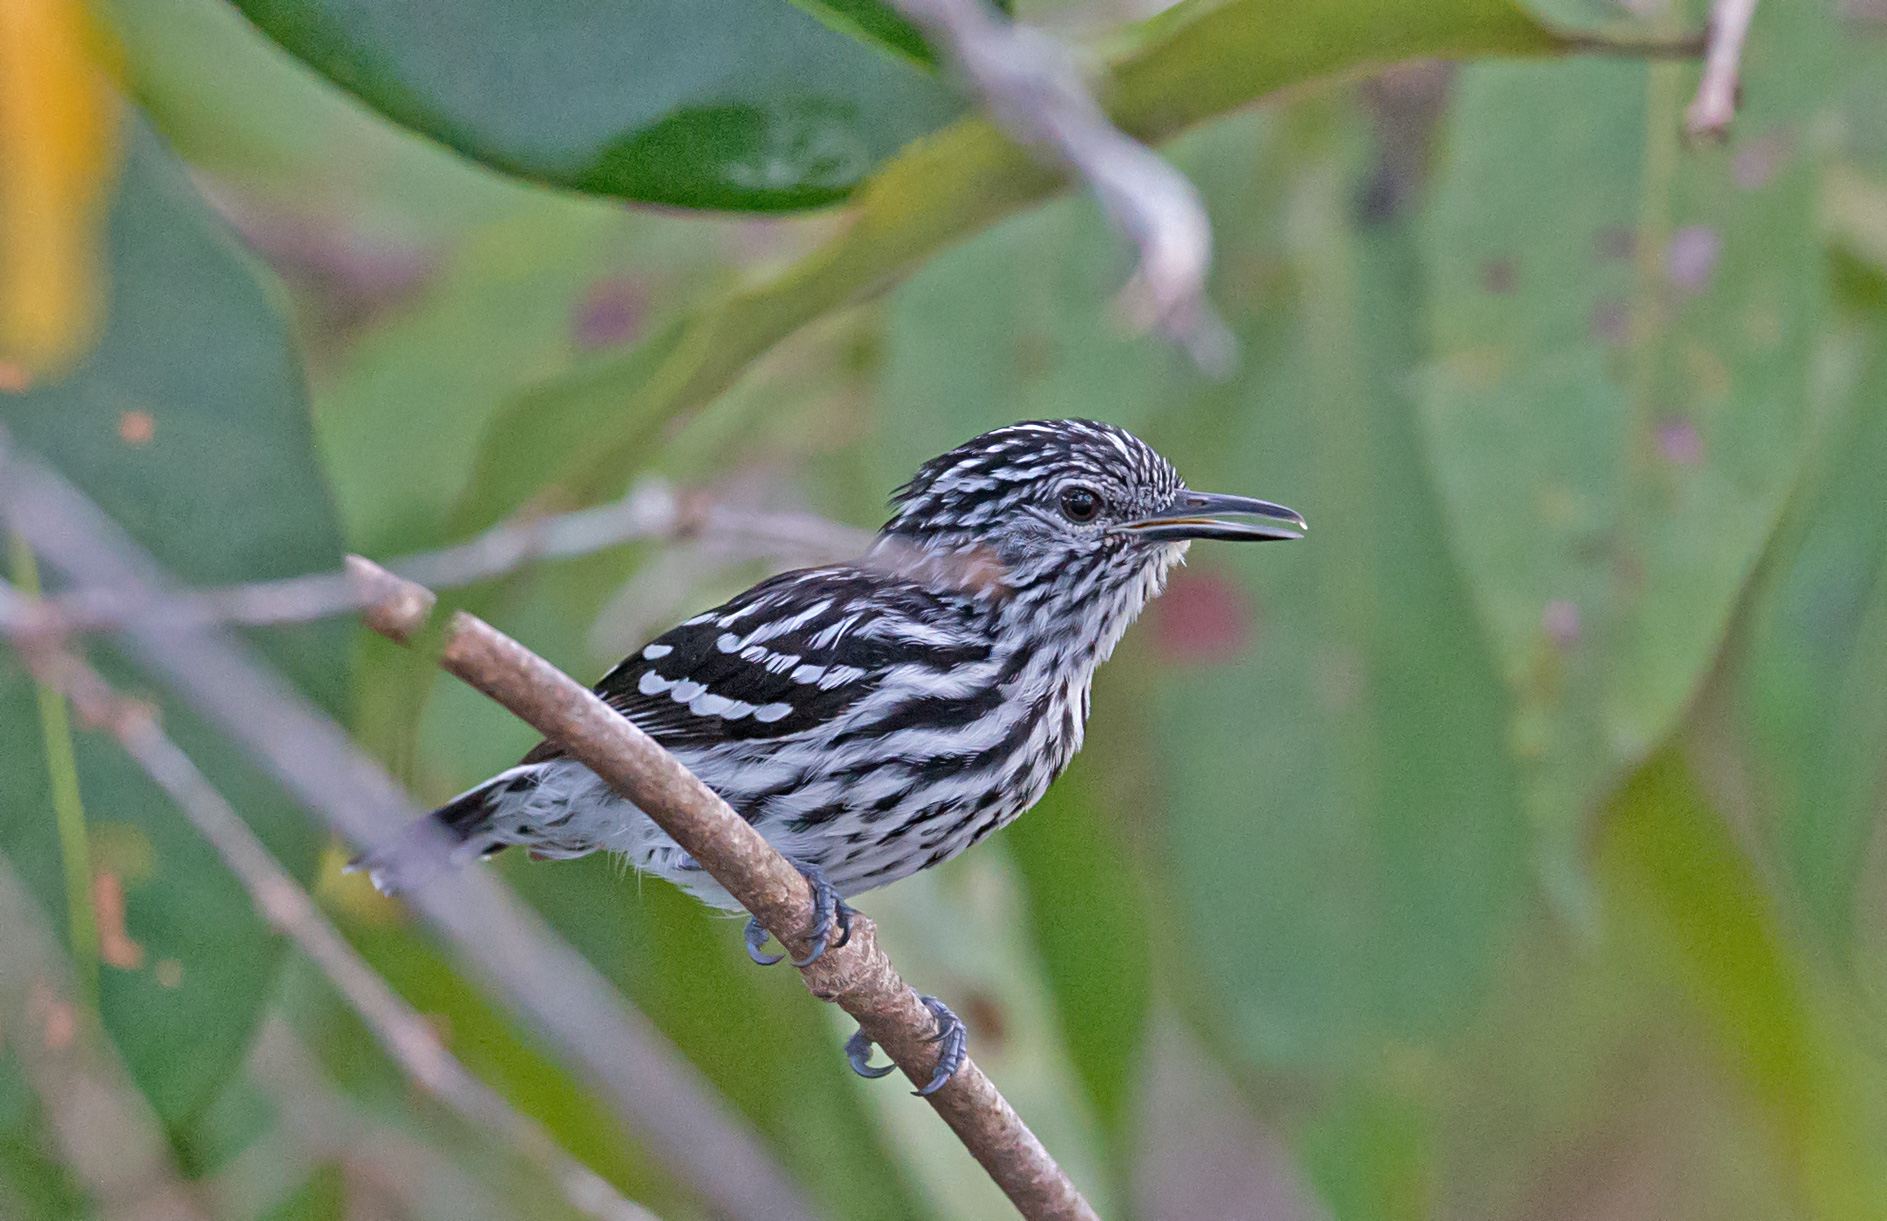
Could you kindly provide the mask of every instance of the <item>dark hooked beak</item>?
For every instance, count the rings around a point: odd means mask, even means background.
[[[1293,510],[1273,503],[1245,497],[1182,490],[1168,506],[1149,517],[1126,523],[1121,527],[1140,538],[1160,542],[1206,539],[1244,541],[1294,540],[1302,538],[1308,527],[1302,517]]]

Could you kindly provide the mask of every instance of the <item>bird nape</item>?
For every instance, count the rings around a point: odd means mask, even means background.
[[[847,935],[850,897],[952,858],[1033,806],[1081,745],[1092,675],[1195,539],[1258,541],[1301,538],[1306,524],[1296,512],[1266,501],[1192,491],[1159,453],[1121,428],[1090,420],[1027,421],[986,433],[928,462],[893,496],[895,512],[860,561],[782,573],[664,633],[604,675],[595,692],[676,756],[807,876],[816,898],[810,962]],[[358,862],[389,893],[421,884],[433,870],[522,844],[538,857],[565,858],[610,851],[721,908],[739,907],[690,856],[626,799],[548,740],[514,766],[439,808],[393,845]],[[927,1092],[941,1086],[963,1059],[962,1023],[930,997],[945,1052]],[[771,965],[764,929],[749,921],[747,945],[755,961]],[[847,1046],[854,1069],[875,1077],[862,1035]]]

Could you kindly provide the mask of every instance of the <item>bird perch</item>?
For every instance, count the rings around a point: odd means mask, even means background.
[[[812,949],[804,933],[813,923],[813,898],[805,879],[771,844],[656,742],[587,689],[481,619],[459,610],[445,627],[438,664],[502,705],[564,748],[650,817],[798,958]],[[1033,1221],[1098,1221],[1095,1213],[1051,1156],[974,1062],[967,1059],[945,1086],[929,1096],[929,1102],[1025,1217]],[[872,921],[855,913],[849,940],[800,970],[812,993],[843,1008],[916,1085],[928,1082],[937,1063],[933,1015],[877,945]],[[369,628],[405,644],[428,622],[434,602],[430,592],[360,557],[348,558],[355,587],[376,593],[362,615]]]

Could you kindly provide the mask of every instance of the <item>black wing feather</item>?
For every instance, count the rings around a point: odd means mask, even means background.
[[[943,669],[988,658],[990,649],[970,627],[976,610],[965,600],[942,597],[911,582],[856,568],[793,571],[765,581],[714,609],[668,631],[612,669],[593,690],[665,747],[699,747],[724,741],[781,738],[810,730],[840,715],[880,686],[888,672],[900,664],[919,663]],[[736,717],[697,713],[671,694],[674,683],[694,682],[707,692],[758,710],[785,705],[785,715],[763,719],[753,711]],[[961,644],[942,645],[897,631],[899,618],[952,631]],[[559,757],[563,751],[547,741],[525,758],[530,763]],[[839,681],[797,681],[794,675],[809,666]],[[659,689],[644,691],[645,676],[654,673]]]

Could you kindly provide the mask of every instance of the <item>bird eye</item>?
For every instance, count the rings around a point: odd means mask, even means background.
[[[1094,521],[1101,509],[1101,500],[1098,494],[1089,488],[1076,486],[1062,490],[1060,497],[1060,507],[1063,514],[1070,520],[1077,523],[1086,523]]]

